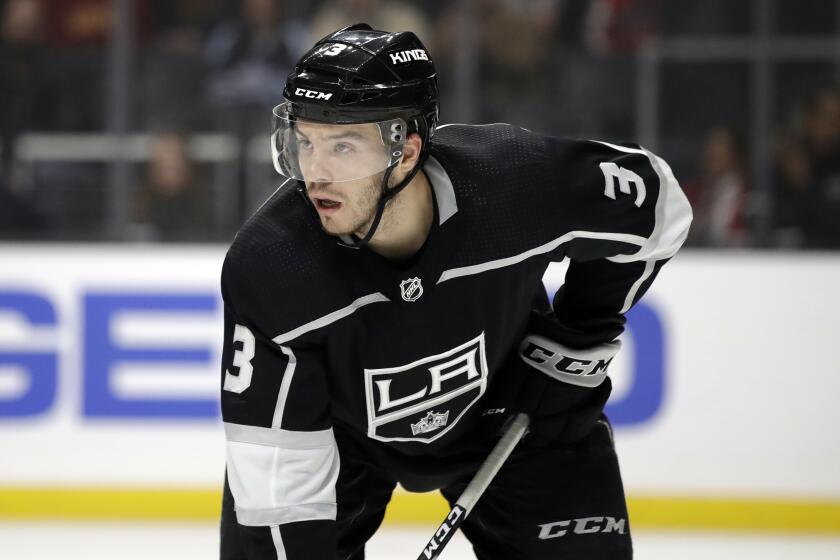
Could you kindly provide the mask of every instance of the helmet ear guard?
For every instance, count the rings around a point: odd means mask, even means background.
[[[395,165],[403,155],[403,151],[402,147],[409,134],[408,132],[409,126],[401,120],[399,121],[389,121],[378,124],[382,138],[383,144],[395,146],[391,153],[392,158],[389,165]]]

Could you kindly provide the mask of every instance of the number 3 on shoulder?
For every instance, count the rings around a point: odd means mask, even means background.
[[[254,357],[255,353],[255,338],[252,332],[246,327],[239,324],[235,324],[233,343],[242,342],[242,348],[234,350],[233,361],[233,366],[237,367],[239,371],[237,375],[232,374],[226,368],[223,389],[235,393],[241,393],[250,386],[252,378],[253,368],[251,361]]]

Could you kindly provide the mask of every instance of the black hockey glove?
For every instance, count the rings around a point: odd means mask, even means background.
[[[514,361],[515,374],[523,376],[523,384],[514,406],[516,410],[528,413],[531,418],[530,433],[526,440],[533,445],[543,445],[554,442],[570,443],[585,437],[595,425],[611,392],[611,383],[607,375],[607,367],[621,347],[620,341],[614,339],[614,326],[607,332],[584,332],[560,325],[550,315],[535,311],[529,325],[529,333],[523,340],[518,350],[518,360]]]

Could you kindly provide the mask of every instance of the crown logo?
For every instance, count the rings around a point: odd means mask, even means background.
[[[426,433],[437,430],[445,426],[448,422],[449,410],[444,413],[435,413],[429,410],[428,414],[415,424],[411,424],[412,435],[416,435]]]

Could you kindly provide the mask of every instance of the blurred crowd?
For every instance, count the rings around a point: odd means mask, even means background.
[[[279,184],[267,157],[272,106],[279,102],[286,73],[308,46],[326,33],[361,20],[388,30],[411,29],[426,43],[439,67],[442,122],[510,122],[549,134],[632,142],[637,134],[637,55],[649,44],[672,37],[751,37],[756,33],[753,10],[760,1],[773,3],[773,32],[786,37],[837,37],[840,7],[834,0],[756,0],[752,2],[669,0],[317,0],[131,0],[131,51],[125,115],[130,133],[138,139],[124,156],[129,164],[125,220],[118,232],[108,228],[114,197],[113,154],[79,141],[79,134],[109,133],[114,125],[111,96],[115,59],[111,56],[120,0],[0,0],[0,239],[61,240],[218,241],[229,239],[239,224]],[[755,185],[749,138],[750,62],[666,63],[661,69],[658,152],[669,161],[693,203],[696,220],[688,243],[704,247],[840,248],[840,54],[837,60],[778,64],[772,146],[766,185]],[[464,64],[468,64],[475,98],[462,104]],[[463,62],[464,35],[475,40],[475,58]],[[454,114],[457,108],[470,107],[470,114]]]

